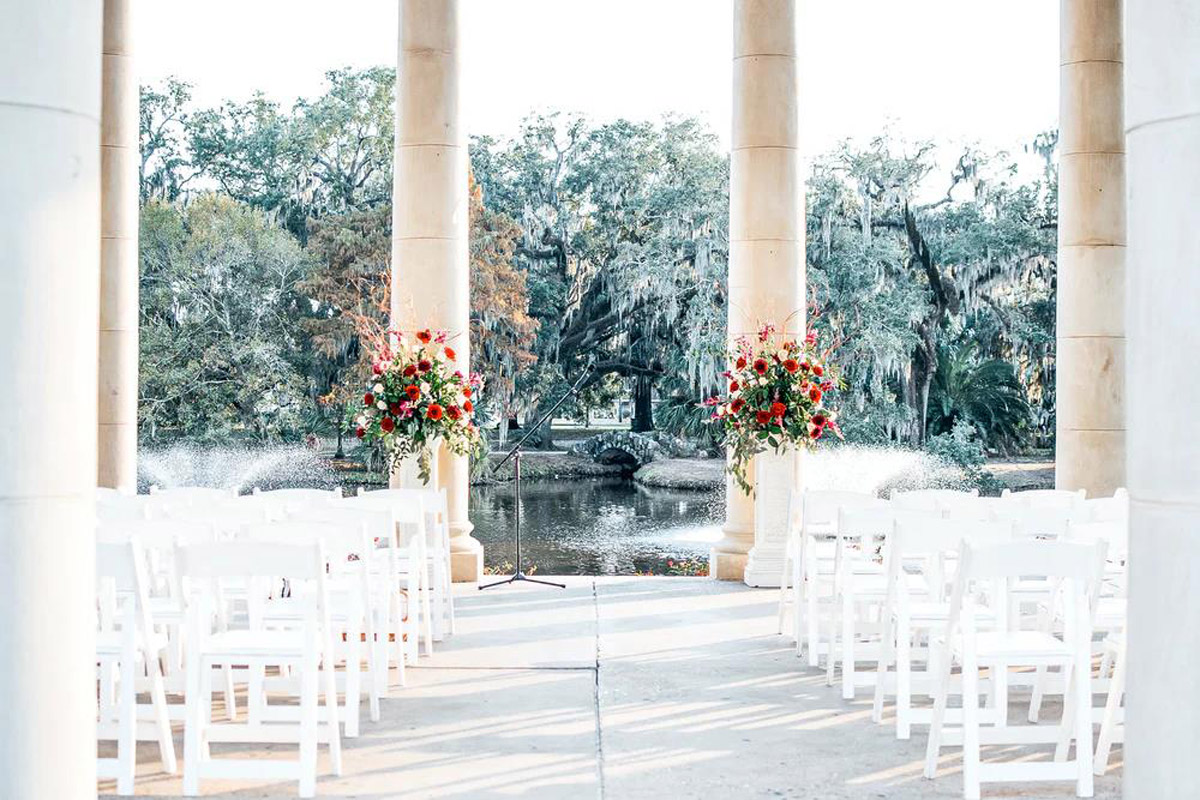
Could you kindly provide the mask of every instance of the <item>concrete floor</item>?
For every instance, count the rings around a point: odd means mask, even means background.
[[[962,797],[958,750],[949,748],[938,780],[921,778],[925,738],[919,727],[909,742],[895,741],[892,727],[873,725],[865,690],[855,702],[842,701],[837,687],[825,687],[824,674],[802,666],[788,640],[774,634],[776,593],[698,578],[574,577],[565,590],[520,585],[480,592],[461,586],[458,632],[409,673],[409,685],[383,702],[381,723],[365,723],[361,737],[344,741],[344,775],[321,777],[317,796],[333,798],[693,798],[873,798]],[[141,746],[138,795],[178,796],[180,780],[159,774],[155,745]],[[294,784],[255,785],[214,781],[203,784],[205,795],[236,797],[294,797]],[[984,797],[1073,798],[1072,784],[984,786]],[[1120,746],[1107,776],[1097,780],[1096,797],[1120,797]],[[1002,757],[1047,758],[1045,748],[1007,748]],[[985,758],[999,756],[999,748],[987,748]],[[269,754],[266,747],[239,752]]]

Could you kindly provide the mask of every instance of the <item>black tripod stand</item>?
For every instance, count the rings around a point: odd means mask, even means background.
[[[573,385],[516,444],[492,470],[493,474],[512,458],[514,465],[514,495],[515,557],[514,574],[507,578],[479,586],[480,590],[522,581],[565,589],[565,585],[526,576],[522,570],[521,555],[521,461],[525,442],[540,429],[567,400],[576,395],[578,391],[591,372],[590,364],[582,376]]]

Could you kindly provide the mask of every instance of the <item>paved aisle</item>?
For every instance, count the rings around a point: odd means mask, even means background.
[[[365,724],[358,740],[344,740],[345,775],[320,779],[318,797],[351,798],[671,798],[961,798],[957,755],[945,758],[946,776],[930,783],[920,777],[925,742],[919,728],[910,742],[896,742],[889,728],[872,725],[868,698],[844,703],[837,688],[824,686],[824,674],[803,668],[786,641],[774,634],[775,592],[693,578],[566,578],[567,590],[521,585],[480,592],[462,586],[458,632],[409,673],[409,687],[384,700],[382,722]],[[233,797],[293,797],[293,786],[205,783],[206,794]],[[145,767],[137,793],[178,795],[179,782],[154,776],[156,748],[143,744]],[[985,787],[985,797],[1074,797],[1070,785]],[[1119,769],[1097,782],[1097,797],[1119,797]]]

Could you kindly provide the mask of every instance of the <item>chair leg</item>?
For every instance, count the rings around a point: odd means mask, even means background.
[[[838,645],[838,629],[842,610],[838,598],[838,588],[836,582],[832,585],[827,624],[827,650],[825,674],[825,680],[826,686],[832,686],[837,661]]]
[[[891,627],[892,617],[890,611],[885,607],[881,613],[881,621],[882,631],[879,656],[876,671],[876,680],[872,708],[872,721],[879,725],[882,721],[885,686],[889,672],[894,647],[892,625]]]
[[[843,587],[842,620],[841,630],[842,696],[844,700],[853,700],[855,696],[855,658],[856,610],[852,591],[847,587]]]
[[[937,764],[940,755],[941,739],[947,704],[951,669],[949,653],[941,653],[937,660],[937,670],[935,674],[934,703],[931,723],[927,746],[924,774],[930,780],[936,776]],[[905,636],[908,632],[902,629],[899,634]],[[934,662],[930,659],[930,666]]]
[[[158,736],[160,755],[164,771],[171,775],[176,774],[178,770],[171,726],[169,719],[162,673],[157,658],[153,658],[148,655],[148,662],[150,666],[151,688],[151,699]]]
[[[332,769],[335,776],[342,776],[341,736],[338,718],[339,714],[334,659],[334,650],[331,642],[327,636],[324,649],[325,655],[322,666],[321,673],[324,679],[324,689],[329,731],[329,740],[328,744]]]
[[[226,716],[229,721],[235,721],[237,716],[237,710],[233,669],[231,665],[226,665],[223,670],[224,680],[224,698],[226,709]]]
[[[1067,760],[1074,731],[1074,723],[1076,710],[1075,706],[1076,702],[1074,687],[1076,676],[1074,669],[1063,667],[1065,686],[1063,696],[1063,710],[1059,728],[1059,737],[1056,744],[1054,755],[1054,760],[1060,762]],[[1091,737],[1089,732],[1088,741],[1089,750]],[[1090,707],[1090,698],[1088,703]]]
[[[315,797],[317,760],[318,718],[318,665],[316,657],[309,657],[301,667],[300,684],[299,766],[298,791],[300,797],[309,798]],[[332,725],[331,737],[337,735],[336,718]],[[336,716],[336,697],[333,708]]]
[[[1090,641],[1077,656],[1077,663],[1073,671],[1075,676],[1074,685],[1075,708],[1074,721],[1074,737],[1076,741],[1076,752],[1077,780],[1076,793],[1078,797],[1089,798],[1093,796],[1094,790],[1093,782],[1092,719],[1092,702],[1090,656]]]
[[[895,703],[896,725],[896,738],[900,740],[909,740],[911,733],[911,703],[912,683],[911,644],[912,632],[905,620],[901,620],[897,628],[896,637],[896,698]],[[926,667],[927,671],[935,675],[940,674],[932,672],[933,665],[929,663]]]
[[[792,626],[797,658],[803,656],[804,642],[806,595],[806,587],[803,574],[803,564],[800,556],[796,555],[792,562],[792,585],[793,607]]]
[[[788,589],[789,567],[792,556],[792,542],[790,536],[786,543],[780,579],[779,595],[777,615],[777,632],[782,635],[785,627],[785,614],[788,603]]]
[[[345,719],[345,737],[350,738],[358,737],[359,733],[362,682],[361,677],[361,631],[359,626],[349,626],[347,634],[345,665],[345,689],[344,693]]]
[[[184,743],[184,762],[182,792],[185,796],[195,796],[199,794],[199,766],[203,719],[201,712],[201,703],[206,701],[201,691],[200,673],[203,667],[199,659],[189,658],[185,673],[185,720]],[[211,697],[206,700],[211,704]]]
[[[809,667],[819,667],[819,619],[818,615],[819,595],[819,582],[816,570],[811,568],[812,564],[805,567],[807,584],[806,595],[807,604],[806,615],[808,662]]]
[[[136,673],[134,652],[131,647],[128,651],[123,650],[119,669],[118,708],[117,712],[118,716],[117,759],[118,763],[117,794],[125,796],[133,794],[136,768],[136,737],[137,717],[135,677]]]
[[[978,668],[973,659],[969,657],[964,663],[962,672],[963,758],[964,799],[969,800],[979,800],[981,792],[979,773],[980,760]]]
[[[427,561],[423,565],[422,572],[423,590],[420,595],[421,609],[421,629],[425,646],[425,655],[432,655],[433,649],[433,636],[431,602],[431,576]]]
[[[1126,666],[1125,655],[1123,645],[1116,655],[1097,744],[1093,767],[1094,774],[1103,775],[1106,771],[1117,724],[1117,718],[1123,698]]]

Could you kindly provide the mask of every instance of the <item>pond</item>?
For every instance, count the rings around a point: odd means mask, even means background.
[[[526,482],[522,486],[522,559],[527,573],[532,566],[542,575],[668,573],[681,570],[681,562],[706,563],[710,547],[720,539],[725,505],[722,493],[646,488],[630,480],[613,478]],[[486,567],[503,572],[514,562],[514,494],[512,484],[471,487],[470,517],[475,526],[474,535],[484,546]]]

